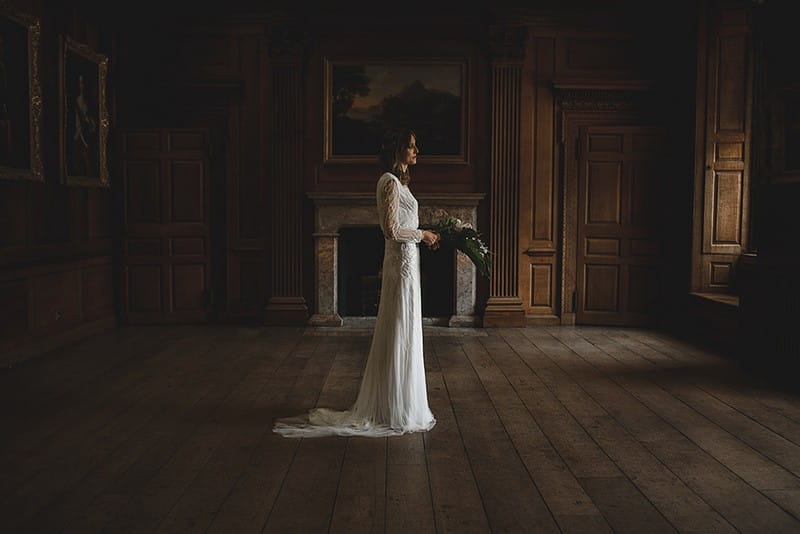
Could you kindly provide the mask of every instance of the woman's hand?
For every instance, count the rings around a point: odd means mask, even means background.
[[[440,237],[438,233],[427,230],[422,230],[423,235],[422,240],[427,246],[433,250],[438,249],[440,244]]]

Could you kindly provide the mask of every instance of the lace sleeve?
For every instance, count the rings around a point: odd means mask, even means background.
[[[422,231],[417,229],[401,227],[399,221],[399,196],[398,181],[395,179],[388,179],[383,187],[382,204],[383,227],[386,237],[398,242],[410,242],[419,243],[422,239]]]

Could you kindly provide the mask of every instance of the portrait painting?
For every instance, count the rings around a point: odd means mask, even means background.
[[[105,99],[105,89],[107,65],[107,57],[95,52],[85,45],[64,36],[62,43],[62,50],[60,74],[61,82],[61,164],[64,181],[71,185],[86,185],[109,186],[109,178],[106,162],[106,145],[108,130],[108,120]]]
[[[0,2],[0,178],[43,180],[40,132],[42,106],[41,91],[38,73],[38,52],[40,36],[40,24],[38,19],[14,10],[4,2]]]
[[[340,61],[326,60],[326,126],[325,158],[327,162],[358,162],[375,160],[384,130],[409,127],[416,131],[419,147],[427,162],[466,162],[466,62],[450,60],[371,62]]]
[[[770,119],[772,127],[771,138],[771,170],[772,180],[778,182],[800,182],[800,85],[792,85],[781,89],[772,98]]]

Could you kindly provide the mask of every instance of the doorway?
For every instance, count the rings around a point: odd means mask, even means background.
[[[580,324],[633,325],[647,324],[656,316],[661,298],[661,248],[658,230],[664,224],[662,195],[658,194],[663,184],[662,167],[663,130],[659,128],[639,126],[581,126],[576,149],[578,187],[577,192],[576,291],[575,306],[576,322]]]
[[[212,309],[212,268],[210,185],[208,152],[209,136],[207,129],[173,129],[130,130],[122,132],[122,172],[123,176],[122,207],[122,311],[125,319],[132,324],[163,323],[195,323],[209,321]]]
[[[664,239],[673,218],[668,215],[670,198],[674,202],[675,194],[666,194],[665,160],[666,134],[655,119],[647,120],[646,105],[630,105],[634,100],[582,109],[562,103],[561,125],[562,139],[562,183],[561,324],[642,325],[658,322],[664,295]]]

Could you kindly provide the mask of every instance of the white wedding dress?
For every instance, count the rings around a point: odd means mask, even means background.
[[[325,408],[314,408],[306,415],[276,420],[273,430],[286,437],[317,437],[334,435],[382,437],[429,430],[435,425],[436,421],[428,405],[423,353],[423,341],[421,315],[420,272],[418,243],[422,240],[422,231],[418,229],[418,204],[408,187],[403,185],[395,175],[385,172],[377,182],[376,193],[380,224],[385,240],[381,294],[376,324],[364,373],[356,401],[348,410],[338,411]]]

